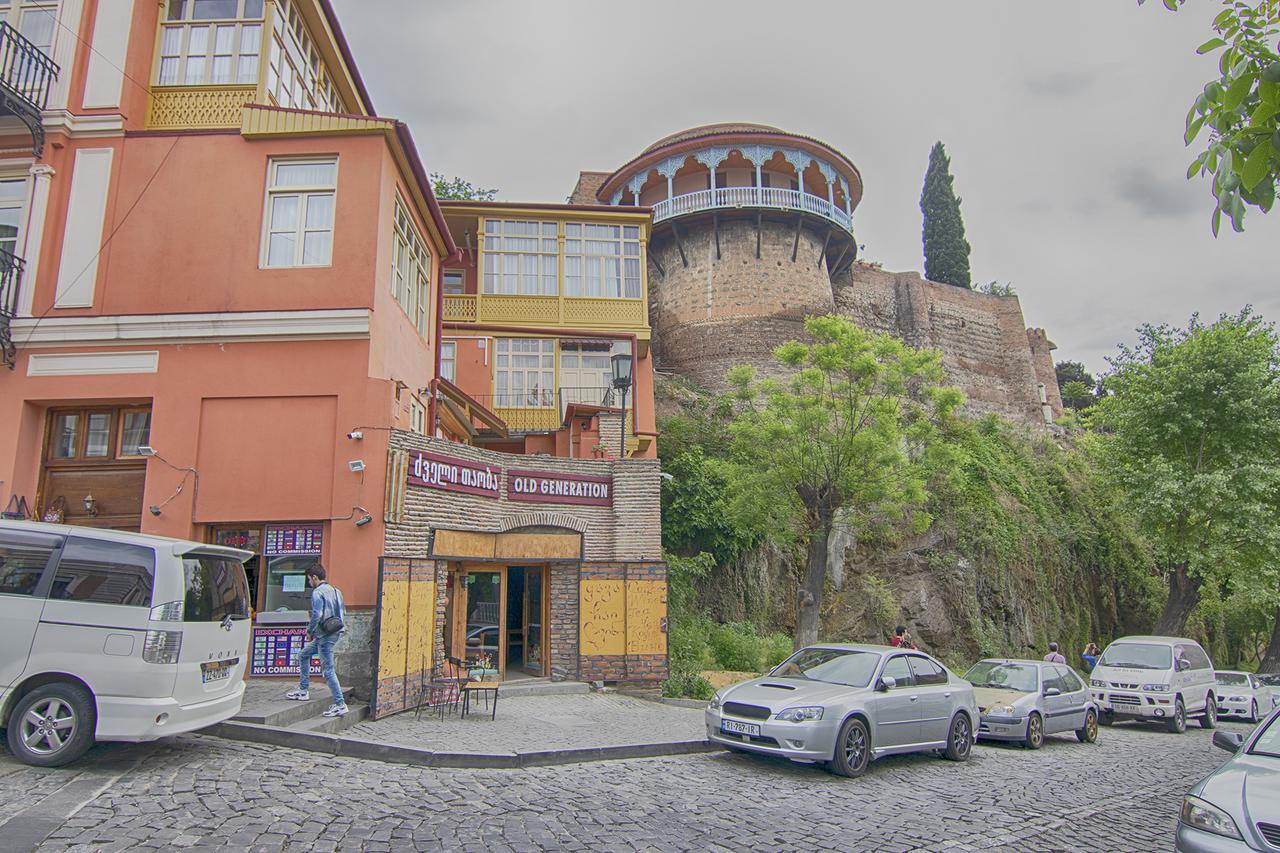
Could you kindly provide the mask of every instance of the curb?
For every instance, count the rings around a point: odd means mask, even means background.
[[[717,751],[721,749],[705,740],[684,741],[538,751],[494,753],[449,753],[389,743],[228,720],[205,729],[199,733],[240,741],[291,748],[337,756],[432,767],[483,769],[507,769],[574,764],[598,761],[678,755]]]
[[[663,697],[658,700],[661,704],[673,705],[672,706],[702,710],[706,709],[709,701],[705,700],[688,699]]]

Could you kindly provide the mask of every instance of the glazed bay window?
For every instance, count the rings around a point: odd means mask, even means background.
[[[265,216],[266,222],[262,265],[269,268],[329,265],[331,261],[336,187],[337,159],[319,160],[272,160],[269,164],[268,189]]]
[[[277,0],[277,11],[270,40],[266,90],[273,103],[278,106],[338,113],[344,111],[343,103],[298,9],[298,0]]]
[[[157,83],[161,85],[220,85],[256,83],[262,42],[264,0],[169,0],[161,27]]]
[[[395,217],[391,293],[415,324],[419,334],[426,336],[430,298],[431,255],[403,203],[397,198]]]
[[[495,406],[508,408],[551,407],[555,405],[555,340],[527,338],[500,338],[495,341]]]
[[[556,296],[558,291],[558,248],[557,225],[553,222],[510,220],[486,220],[484,231],[484,294]]]
[[[641,295],[640,246],[639,227],[584,223],[568,223],[565,227],[565,295],[571,297],[617,298],[639,299]]]

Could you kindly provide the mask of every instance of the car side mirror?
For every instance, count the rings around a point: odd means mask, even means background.
[[[1184,659],[1179,659],[1177,663],[1177,670],[1180,672],[1190,670],[1191,666],[1188,660]]]
[[[1061,695],[1061,689],[1054,687],[1050,687],[1044,690],[1044,695],[1048,697]]]
[[[897,682],[895,678],[891,676],[882,676],[877,685],[876,690],[880,692],[886,692],[896,687]]]
[[[1213,745],[1230,752],[1234,752],[1238,751],[1244,741],[1244,737],[1238,733],[1216,730],[1213,735],[1212,740]]]

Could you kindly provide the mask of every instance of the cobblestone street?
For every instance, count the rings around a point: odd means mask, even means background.
[[[535,849],[677,850],[825,848],[847,850],[1032,849],[1169,850],[1181,795],[1196,779],[1226,758],[1198,727],[1179,738],[1153,729],[1122,726],[1104,730],[1096,747],[1053,736],[1038,753],[1008,746],[981,746],[966,765],[924,755],[882,759],[861,779],[847,781],[812,767],[726,753],[503,771],[439,770],[338,758],[191,735],[151,745],[100,745],[76,768],[54,771],[24,767],[5,754],[0,759],[0,836],[7,851],[40,842],[40,851],[191,847],[274,850]]]

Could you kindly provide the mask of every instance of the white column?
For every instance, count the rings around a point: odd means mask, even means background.
[[[32,178],[27,209],[26,221],[23,227],[22,240],[15,253],[25,261],[23,277],[19,287],[18,316],[31,316],[34,294],[36,286],[52,177],[56,174],[53,168],[43,163],[31,166],[30,173]]]

